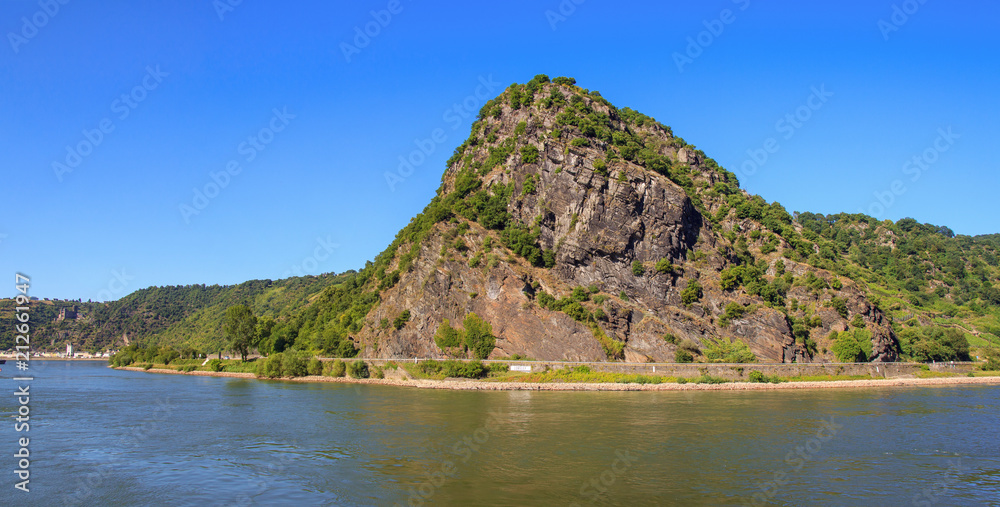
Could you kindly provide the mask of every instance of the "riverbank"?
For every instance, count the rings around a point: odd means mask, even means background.
[[[636,383],[582,383],[560,382],[528,382],[452,379],[438,380],[392,378],[380,379],[356,379],[347,377],[305,376],[296,378],[262,379],[309,383],[343,383],[381,385],[433,389],[502,391],[645,391],[738,390],[833,389],[844,388],[925,387],[951,385],[991,385],[1000,384],[1000,376],[982,377],[898,378],[886,379],[841,380],[770,383],[730,382],[713,384],[679,383],[640,384]],[[153,373],[255,379],[259,379],[254,373],[198,371],[184,372],[172,369],[125,367],[115,369]]]
[[[54,357],[42,356],[31,356],[30,361],[101,361],[106,362],[110,359],[106,357],[91,357],[71,358],[52,356]],[[0,356],[0,360],[15,361],[19,359],[23,360],[23,356],[12,355],[14,356]]]

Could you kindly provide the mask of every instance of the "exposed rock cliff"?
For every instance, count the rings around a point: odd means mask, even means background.
[[[895,361],[898,345],[884,316],[851,281],[793,260],[796,249],[809,251],[784,209],[744,194],[733,176],[657,122],[630,110],[617,110],[601,97],[563,80],[558,85],[540,77],[525,86],[514,85],[484,107],[470,137],[451,158],[438,196],[422,217],[433,224],[407,241],[402,232],[381,274],[384,288],[363,329],[353,337],[370,357],[447,357],[461,351],[437,346],[432,336],[446,318],[457,327],[470,312],[489,322],[497,339],[490,357],[520,356],[551,360],[588,360],[673,361],[679,346],[696,352],[723,337],[744,341],[760,360],[786,362],[832,359],[829,333],[862,325],[871,335],[873,360]],[[408,310],[409,320],[399,326],[387,325]]]

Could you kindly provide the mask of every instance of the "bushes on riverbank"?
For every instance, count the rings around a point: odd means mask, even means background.
[[[369,378],[370,374],[368,364],[361,360],[357,360],[347,365],[347,373],[351,378],[360,379],[365,378]]]
[[[465,362],[453,360],[440,361],[434,360],[428,360],[418,363],[417,368],[422,374],[429,376],[435,376],[442,375],[446,377],[476,379],[485,377],[490,370],[482,362],[476,361]]]
[[[125,347],[113,355],[109,359],[109,364],[114,367],[119,367],[130,366],[136,363],[147,363],[168,365],[180,359],[186,360],[193,359],[204,358],[205,354],[195,349],[185,348],[179,350],[169,346],[161,347],[142,347],[134,344]]]
[[[760,371],[753,370],[748,373],[748,381],[752,383],[774,383],[776,384],[782,382],[782,379],[776,375],[770,376],[766,375]]]

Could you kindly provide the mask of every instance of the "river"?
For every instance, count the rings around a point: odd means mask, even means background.
[[[3,365],[4,394],[0,404],[5,420],[0,436],[4,453],[0,505],[171,505],[932,505],[1000,505],[1000,386],[754,391],[666,392],[506,392],[429,390],[377,385],[317,384],[114,371],[101,362],[33,362],[34,381],[12,381],[12,364]],[[15,490],[18,438],[30,437],[30,492]],[[16,385],[30,385],[30,432],[15,432]]]

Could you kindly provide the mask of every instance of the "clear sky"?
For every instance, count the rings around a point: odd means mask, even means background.
[[[999,232],[1000,106],[1000,2],[962,0],[809,2],[742,0],[628,2],[586,1],[424,2],[371,0],[348,2],[272,2],[217,0],[166,2],[7,0],[0,3],[0,166],[6,211],[0,225],[0,273],[10,281],[0,294],[13,295],[15,271],[31,276],[34,296],[107,300],[150,285],[221,284],[358,268],[381,251],[436,192],[447,157],[465,137],[483,98],[540,73],[576,77],[580,86],[599,91],[614,104],[650,114],[739,176],[745,188],[796,211],[867,213],[894,220],[908,216],[972,235]],[[401,155],[417,162],[399,173]]]

